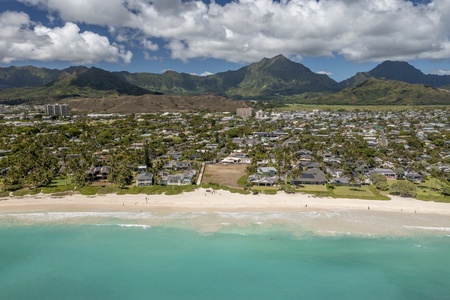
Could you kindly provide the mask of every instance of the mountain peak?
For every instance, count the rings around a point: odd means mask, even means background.
[[[280,60],[290,60],[284,56],[285,55],[279,54],[275,56],[270,59],[271,60],[275,60],[273,61]]]
[[[374,72],[375,73],[381,71],[388,71],[393,72],[391,71],[397,72],[401,70],[401,72],[405,73],[406,72],[416,73],[418,76],[419,74],[423,75],[422,71],[419,70],[405,61],[393,61],[387,60],[380,64],[372,70],[369,72]]]
[[[378,78],[384,77],[388,79],[402,81],[410,83],[420,83],[424,81],[425,74],[408,63],[403,61],[385,61],[367,73],[370,73],[373,77]]]

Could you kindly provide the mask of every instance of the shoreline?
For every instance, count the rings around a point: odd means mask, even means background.
[[[43,194],[7,197],[0,199],[0,214],[15,212],[40,212],[44,211],[53,212],[61,211],[70,212],[102,212],[106,211],[127,212],[151,211],[158,212],[195,212],[206,211],[213,212],[217,211],[238,212],[285,212],[338,209],[357,210],[371,210],[389,212],[421,213],[450,215],[450,203],[445,203],[417,200],[413,198],[406,198],[390,195],[391,200],[373,200],[342,198],[320,197],[301,193],[291,194],[280,192],[275,195],[260,194],[256,195],[247,195],[221,190],[210,192],[203,188],[197,190],[176,195],[164,195],[128,194],[124,195],[110,194],[87,196],[75,193],[70,195],[58,196],[54,194]]]
[[[98,223],[100,219],[124,219],[129,226],[164,226],[187,227],[202,232],[213,232],[226,230],[234,227],[247,228],[254,226],[272,228],[281,225],[299,235],[309,232],[321,235],[386,235],[401,236],[415,234],[450,235],[450,203],[427,202],[414,199],[391,196],[391,200],[367,200],[336,198],[322,198],[304,194],[287,194],[281,192],[275,195],[243,195],[221,190],[208,192],[203,187],[194,191],[176,195],[121,195],[111,194],[91,196],[76,194],[59,197],[43,194],[18,197],[9,197],[0,202],[0,221],[28,224],[57,222],[73,224]]]

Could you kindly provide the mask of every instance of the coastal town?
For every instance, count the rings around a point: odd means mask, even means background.
[[[381,199],[389,194],[448,202],[450,191],[448,180],[450,173],[450,124],[448,108],[404,108],[400,109],[330,108],[283,110],[240,108],[233,112],[188,112],[153,114],[71,114],[69,106],[55,104],[24,112],[3,112],[0,116],[0,189],[3,197],[26,191],[39,191],[48,187],[58,186],[57,191],[91,187],[96,188],[115,187],[121,190],[140,188],[140,192],[147,193],[157,186],[174,188],[193,187],[197,185],[224,187],[252,193],[275,193],[280,190],[290,193],[309,192],[314,194],[373,199]]]

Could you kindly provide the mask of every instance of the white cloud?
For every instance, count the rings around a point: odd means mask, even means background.
[[[330,76],[334,74],[333,73],[325,71],[319,71],[315,73],[319,74],[326,75]]]
[[[189,73],[192,75],[205,77],[204,76],[214,75],[212,74],[215,74],[208,71],[204,71],[204,72],[200,74],[194,73]]]
[[[144,58],[145,60],[154,61],[161,60],[161,58],[155,55],[151,55],[149,52],[145,51],[143,51]]]
[[[414,5],[408,0],[283,0],[279,1],[265,0],[247,0],[233,1],[224,5],[213,2],[208,5],[200,1],[164,0],[143,1],[139,0],[109,0],[107,4],[102,0],[20,0],[26,3],[46,8],[49,12],[55,13],[63,20],[69,22],[79,22],[135,30],[153,45],[152,38],[160,38],[166,42],[165,47],[171,51],[171,57],[185,61],[192,58],[207,57],[219,58],[234,62],[251,62],[281,53],[291,57],[318,56],[330,57],[339,54],[352,61],[369,61],[427,59],[448,59],[450,55],[450,0],[434,0],[430,3]]]
[[[437,75],[450,75],[450,70],[444,70],[441,69],[437,70],[434,72],[433,73]]]
[[[31,22],[28,15],[24,13],[8,11],[0,14],[0,50],[0,61],[3,63],[9,63],[19,60],[37,60],[42,61],[59,60],[74,63],[92,63],[100,61],[107,61],[116,62],[120,60],[126,63],[130,63],[132,56],[132,52],[125,50],[122,46],[110,43],[108,38],[89,31],[80,32],[80,28],[76,24],[69,22],[62,27],[57,27],[51,28]]]
[[[151,41],[146,39],[143,39],[142,38],[141,43],[144,48],[145,49],[153,51],[157,51],[159,48],[159,46]]]

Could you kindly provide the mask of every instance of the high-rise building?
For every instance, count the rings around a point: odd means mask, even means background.
[[[263,119],[265,118],[265,114],[263,110],[258,110],[255,114],[255,118],[258,119]]]
[[[236,111],[236,116],[239,117],[245,118],[252,117],[254,115],[254,111],[253,108],[238,108]]]
[[[70,107],[66,104],[61,104],[63,105],[57,104],[50,104],[45,106],[45,113],[49,115],[58,115],[63,116],[70,115]]]

